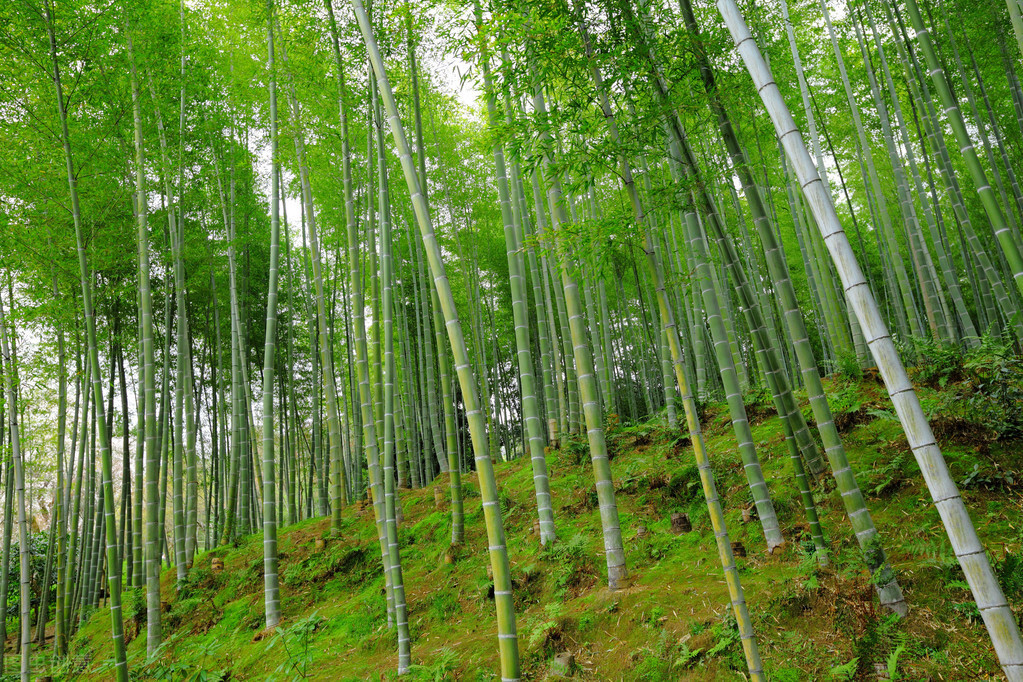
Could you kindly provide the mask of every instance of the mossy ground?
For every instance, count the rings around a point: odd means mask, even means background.
[[[726,411],[719,405],[706,409],[704,426],[732,540],[742,542],[749,554],[737,560],[766,668],[772,680],[876,679],[891,666],[897,679],[934,680],[999,677],[998,665],[921,477],[880,385],[870,380],[829,383],[844,441],[911,609],[903,621],[881,612],[830,477],[819,480],[815,492],[832,555],[825,570],[806,554],[808,534],[778,421],[766,406],[751,410],[753,431],[787,543],[769,556],[756,517],[749,518],[750,500]],[[543,550],[532,531],[536,505],[528,460],[497,465],[516,596],[519,638],[525,679],[543,679],[555,652],[572,651],[581,679],[743,679],[744,663],[691,450],[682,433],[653,422],[629,427],[612,424],[607,433],[632,586],[614,593],[606,590],[602,539],[585,442],[569,442],[548,455],[559,542]],[[339,538],[329,538],[329,520],[317,519],[281,529],[279,546],[284,635],[263,636],[262,547],[260,535],[198,556],[187,582],[175,596],[173,569],[163,575],[165,645],[159,661],[147,663],[144,594],[124,594],[129,661],[135,679],[190,679],[198,671],[235,680],[291,679],[360,680],[393,676],[396,636],[387,624],[373,510],[348,506]],[[475,475],[465,476],[466,541],[452,565],[443,560],[451,538],[447,505],[436,509],[432,487],[448,485],[443,475],[428,489],[402,491],[401,547],[413,643],[414,679],[497,680],[498,662],[485,535]],[[962,491],[977,528],[1006,582],[1019,581],[1010,598],[1018,614],[1023,600],[1023,569],[1019,565],[1023,500],[1018,489],[998,478]],[[949,427],[941,442],[953,476],[960,482],[974,470],[1020,471],[1023,443],[978,440],[974,433]],[[62,678],[95,680],[111,678],[109,620],[101,609],[78,633]],[[694,531],[678,537],[670,532],[670,514],[688,512]],[[210,568],[212,557],[222,557],[226,569],[216,576]],[[324,550],[315,549],[316,538],[328,538]],[[924,388],[924,400],[938,398]]]

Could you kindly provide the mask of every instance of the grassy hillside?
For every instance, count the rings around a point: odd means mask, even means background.
[[[703,421],[732,538],[745,546],[748,556],[737,560],[768,674],[775,680],[880,679],[944,680],[1000,676],[998,666],[922,480],[880,385],[869,377],[828,384],[844,439],[911,608],[903,621],[880,612],[830,477],[817,482],[816,493],[833,557],[825,570],[805,553],[809,541],[780,428],[764,396],[749,396],[754,434],[787,543],[769,557],[746,487],[726,411],[720,406],[708,406]],[[542,550],[533,531],[534,502],[529,462],[522,460],[497,466],[516,593],[520,642],[526,679],[544,679],[556,654],[572,652],[578,679],[741,679],[744,664],[688,439],[656,423],[623,427],[611,421],[608,434],[631,580],[629,588],[612,593],[605,588],[602,543],[586,443],[571,441],[548,455],[559,543]],[[163,573],[165,642],[159,662],[145,663],[145,594],[129,591],[124,602],[130,665],[138,679],[359,680],[392,676],[396,664],[395,633],[388,627],[372,508],[346,507],[342,535],[316,550],[316,539],[328,537],[327,518],[282,528],[280,540],[284,625],[274,634],[263,632],[262,549],[259,535],[199,556],[181,593],[174,595],[174,570]],[[466,542],[450,564],[444,559],[451,540],[447,504],[436,507],[433,487],[400,493],[404,514],[401,539],[415,663],[412,679],[492,680],[499,668],[484,529],[475,476],[466,476]],[[982,403],[969,403],[976,376],[926,377],[921,399],[932,415],[951,468],[1018,613],[1023,602],[1023,501],[1012,475],[1023,463],[1021,442],[1003,437]],[[108,679],[109,620],[102,610],[94,614],[73,643],[74,656],[58,679]],[[688,512],[694,532],[672,535],[670,514]],[[223,558],[225,571],[213,573],[212,558]],[[1002,420],[1015,418],[1002,408]]]

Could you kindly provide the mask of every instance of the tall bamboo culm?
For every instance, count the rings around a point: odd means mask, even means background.
[[[727,26],[736,48],[756,86],[792,165],[841,280],[851,307],[856,315],[932,497],[986,626],[1004,672],[1011,682],[1023,681],[1023,642],[1017,625],[957,488],[952,478],[897,351],[835,210],[831,196],[826,190],[798,129],[774,79],[734,0],[717,0],[717,7]]]
[[[102,474],[103,532],[105,536],[107,580],[116,678],[119,682],[127,682],[128,677],[121,608],[121,567],[117,545],[118,537],[115,524],[115,506],[112,478],[112,463],[103,396],[89,268],[87,263],[81,213],[59,66],[52,8],[48,0],[44,4],[44,15],[50,48],[51,76],[55,91],[68,182],[72,216],[75,228],[88,350],[88,359],[92,374],[92,390],[95,403],[95,434],[99,440]],[[22,646],[22,679],[28,682],[28,650],[30,646],[30,624],[28,620],[29,598],[23,585]],[[22,535],[22,580],[27,582],[28,572],[26,546],[28,541],[24,515],[23,492],[19,502],[19,525]]]
[[[387,120],[405,177],[433,281],[437,292],[454,358],[472,441],[488,537],[488,547],[494,578],[494,595],[497,620],[502,682],[513,682],[520,678],[519,651],[509,562],[493,464],[488,452],[484,419],[464,337],[437,240],[408,142],[373,29],[361,0],[351,1],[369,56],[386,113]]]
[[[270,200],[271,234],[265,330],[262,407],[263,551],[265,620],[267,631],[276,628],[281,618],[278,569],[276,496],[275,491],[274,405],[273,396],[274,388],[276,339],[278,316],[277,309],[279,269],[280,207],[277,177],[279,171],[276,70],[274,48],[274,0],[267,0],[267,39],[269,83],[268,89],[270,122],[271,164],[271,196]]]

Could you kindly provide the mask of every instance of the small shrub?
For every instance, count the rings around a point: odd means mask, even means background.
[[[585,613],[579,618],[578,627],[581,633],[584,633],[594,626],[597,617],[590,613]]]
[[[703,650],[702,648],[690,649],[686,642],[682,642],[680,646],[678,655],[673,664],[674,668],[682,670],[692,668],[699,659]]]
[[[745,670],[745,660],[741,645],[741,638],[734,615],[729,611],[725,617],[711,628],[711,633],[714,638],[714,644],[707,651],[706,656],[711,657],[719,656],[726,660],[731,669]]]
[[[873,671],[875,661],[879,660],[879,650],[882,644],[878,618],[867,619],[863,634],[856,638],[853,644],[855,656],[851,661],[843,666],[837,666],[832,669],[832,676],[837,679],[852,679],[856,673],[865,676]],[[836,671],[851,671],[847,677],[836,676]]]
[[[857,656],[846,663],[834,666],[828,671],[832,680],[853,680],[860,666],[860,660]]]
[[[776,414],[775,408],[771,394],[765,385],[753,385],[745,391],[742,397],[746,412],[751,425],[756,425],[761,423],[770,416]]]
[[[702,494],[702,484],[698,468],[694,465],[686,465],[668,483],[664,496],[674,502],[673,509],[684,509]]]
[[[995,571],[1006,597],[1011,601],[1023,602],[1023,553],[1014,553],[1010,551],[999,561],[995,562]]]
[[[916,381],[932,388],[941,388],[962,379],[966,356],[963,350],[958,344],[939,342],[929,338],[914,338],[900,349],[904,356],[912,357],[915,361],[911,371]]]
[[[846,432],[854,426],[862,422],[866,414],[862,404],[861,395],[858,384],[849,383],[826,395],[830,406],[835,426],[839,432]]]
[[[660,607],[654,606],[649,613],[645,614],[643,620],[645,625],[649,627],[655,628],[659,627],[661,619],[665,616],[664,610]]]
[[[443,647],[438,651],[436,659],[430,664],[414,664],[409,667],[408,679],[435,682],[440,682],[450,679],[453,672],[457,670],[460,660],[456,652],[448,647]]]
[[[589,463],[590,455],[589,445],[585,438],[575,435],[570,435],[562,437],[561,449],[569,461],[578,466]]]
[[[147,618],[147,600],[145,587],[131,587],[126,589],[122,593],[122,609],[125,617],[137,624],[145,623]]]
[[[588,539],[583,534],[577,534],[568,539],[544,547],[541,553],[541,560],[552,565],[550,579],[556,595],[563,596],[571,589],[592,583],[596,577],[593,566],[593,560],[588,551]]]
[[[528,626],[530,633],[528,641],[528,647],[531,651],[539,648],[545,654],[553,653],[553,645],[560,637],[558,633],[559,624],[564,612],[564,606],[559,602],[553,602],[544,606],[544,614],[542,618],[532,619]]]
[[[865,489],[874,496],[883,497],[890,495],[900,489],[907,480],[906,466],[908,458],[905,452],[899,451],[892,457],[879,460],[876,468],[871,470]]]
[[[287,675],[292,674],[301,679],[306,679],[313,657],[310,647],[312,633],[317,629],[324,619],[315,612],[289,627],[279,626],[274,632],[269,648],[279,646],[283,648],[287,659],[276,669],[275,674]]]
[[[1010,471],[1004,471],[996,465],[982,468],[979,463],[975,463],[973,468],[960,483],[961,489],[980,489],[997,491],[1010,490],[1016,487],[1019,482],[1016,476]]]
[[[863,377],[863,372],[855,352],[850,349],[843,349],[838,352],[835,364],[835,370],[838,375],[854,382],[859,382]]]
[[[917,382],[942,391],[935,396],[922,401],[934,432],[940,437],[974,443],[1016,437],[1023,433],[1023,410],[1018,409],[1023,402],[1023,359],[998,337],[985,337],[979,347],[965,352],[955,347],[920,341],[916,342],[920,357],[919,363],[913,370],[913,377]]]
[[[969,600],[962,602],[952,604],[953,610],[966,619],[969,623],[978,624],[981,622],[981,615],[975,601]],[[967,584],[966,589],[969,589]]]
[[[658,682],[672,679],[670,675],[670,663],[652,654],[646,654],[633,670],[636,679],[648,680],[652,682]]]

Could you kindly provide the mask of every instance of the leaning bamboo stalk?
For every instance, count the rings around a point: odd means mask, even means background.
[[[1021,8],[1018,0],[1006,0],[1007,5],[1014,34],[1021,53],[1023,55],[1023,16],[1021,16]]]
[[[518,229],[514,222],[504,151],[495,134],[492,150],[496,172],[500,207],[503,225],[512,301],[512,308],[523,418],[528,435],[528,446],[532,469],[540,530],[540,541],[542,545],[556,540],[556,536],[545,450],[544,437],[536,392],[529,336],[529,322],[526,304],[525,279],[519,258]],[[492,129],[496,129],[500,122],[487,52],[485,46],[481,57],[489,122]],[[474,3],[477,25],[483,26],[481,6],[478,1]]]
[[[900,321],[908,321],[909,329],[913,336],[922,337],[923,331],[913,291],[911,287],[891,221],[886,196],[881,186],[873,155],[872,147],[866,136],[860,113],[848,76],[840,45],[832,23],[826,0],[818,0],[827,29],[854,126],[857,132],[858,150],[865,189],[874,202],[877,214],[880,239],[890,254],[889,265],[895,276],[894,289],[899,292],[902,305],[901,309],[897,304],[893,307]]]
[[[950,297],[955,314],[954,320],[950,320],[950,327],[955,328],[953,323],[956,319],[961,329],[960,337],[967,347],[976,347],[979,343],[979,336],[965,303],[953,265],[939,232],[937,222],[940,218],[940,206],[935,202],[931,202],[925,191],[918,166],[887,59],[874,19],[868,4],[864,3],[863,9],[879,59],[882,74],[888,91],[901,140],[915,185],[915,190],[920,202],[932,239],[943,281]],[[915,104],[912,110],[915,117]]]
[[[396,623],[398,651],[398,676],[407,673],[411,661],[409,628],[406,599],[397,531],[397,510],[401,507],[395,490],[394,467],[395,453],[394,430],[394,379],[396,368],[394,359],[392,233],[389,217],[382,216],[380,238],[381,312],[383,364],[382,371],[383,449],[382,492],[385,530]],[[388,197],[387,170],[382,143],[380,147],[381,157],[380,174],[382,196]]]
[[[67,519],[67,505],[65,499],[64,466],[67,405],[67,371],[64,328],[58,323],[57,334],[58,362],[58,410],[56,500],[54,517],[57,539],[56,611],[54,621],[54,649],[57,657],[65,656],[67,635],[63,615],[65,608],[64,592],[67,539],[66,535]],[[53,278],[54,300],[58,299],[57,276],[54,269]],[[77,396],[76,398],[76,418],[77,416]],[[74,448],[70,450],[73,455]]]
[[[717,0],[717,6],[732,36],[735,45],[755,84],[795,171],[839,275],[851,306],[859,321],[911,447],[980,611],[1005,674],[1013,682],[1023,680],[1023,642],[1013,614],[1007,603],[953,480],[872,294],[866,282],[834,207],[776,83],[734,0]]]
[[[572,362],[566,357],[566,369],[575,369],[568,376],[571,385],[577,387],[579,400],[581,404],[599,508],[609,589],[616,590],[627,586],[629,578],[622,537],[619,514],[604,429],[604,415],[598,393],[598,388],[578,284],[566,229],[572,223],[565,211],[567,202],[558,173],[553,168],[550,137],[542,126],[540,137],[543,155],[542,164],[548,183],[548,200],[551,210],[553,240],[560,271],[561,287],[554,287],[560,296],[559,307],[564,304],[568,327],[564,342],[570,346]],[[531,68],[534,84],[533,106],[545,125],[548,119],[546,102],[534,68]],[[569,432],[573,432],[571,422]]]
[[[454,357],[474,450],[488,539],[488,547],[493,570],[502,679],[509,682],[520,679],[520,667],[510,569],[504,530],[492,460],[487,452],[484,419],[461,326],[430,215],[426,205],[404,128],[399,117],[395,99],[371,23],[361,0],[351,1],[369,56],[387,115],[387,119],[403,170],[435,287],[438,295]]]
[[[691,438],[707,506],[714,530],[719,554],[750,675],[753,680],[765,680],[758,648],[730,543],[722,506],[704,441],[695,400],[683,371],[682,350],[674,318],[666,292],[664,273],[656,243],[651,234],[652,230],[634,183],[631,167],[625,154],[620,151],[618,155],[622,179],[630,198],[636,222],[643,230],[646,261],[655,286],[662,330],[666,336],[684,409],[686,421]],[[577,5],[575,9],[576,20],[590,63],[590,73],[611,138],[620,149],[620,136],[615,117],[610,105],[602,75],[594,57],[581,9]]]
[[[17,510],[17,521],[19,530],[20,618],[20,643],[21,657],[20,678],[22,682],[30,682],[31,647],[31,624],[30,617],[31,601],[30,570],[31,548],[26,509],[24,464],[22,455],[15,373],[16,369],[12,353],[13,340],[9,342],[3,307],[2,299],[0,299],[0,343],[11,443],[13,470],[13,479]],[[3,597],[6,603],[7,593]]]
[[[907,0],[907,9],[928,68],[928,72],[942,102],[946,116],[976,189],[995,236],[1003,252],[1013,278],[1019,291],[1023,294],[1023,256],[1006,222],[1002,209],[988,180],[961,113],[921,15],[916,0]]]
[[[689,233],[690,253],[697,266],[697,275],[712,335],[714,349],[727,395],[733,427],[752,495],[755,501],[769,552],[784,543],[755,449],[720,311],[717,297],[711,285],[711,278],[695,213],[689,211],[686,216],[685,225]],[[650,258],[656,258],[656,264],[651,268],[656,280],[658,267],[663,268],[653,234],[655,227],[652,217],[646,211],[635,184],[631,165],[624,151],[615,115],[611,107],[604,80],[594,56],[590,38],[581,10],[576,8],[576,21],[590,64],[590,76],[598,95],[600,105],[611,139],[619,149],[618,156],[620,174],[631,203],[636,223],[643,228],[645,236],[645,248]],[[663,307],[659,305],[664,350],[665,377],[670,383],[672,362],[680,359],[673,356],[668,360],[673,345],[679,345],[676,331],[671,331],[665,318],[671,314],[669,301],[665,298]]]
[[[836,427],[808,340],[808,336],[783,259],[781,248],[768,224],[759,190],[752,182],[740,147],[727,113],[720,103],[714,76],[706,59],[699,56],[701,74],[717,115],[719,127],[754,214],[756,223],[768,255],[768,265],[785,309],[785,319],[793,340],[798,363],[808,391],[811,406],[831,469],[844,507],[866,563],[872,575],[882,606],[904,616],[907,608],[893,570],[888,561]],[[698,39],[699,33],[689,0],[683,0],[682,6],[691,34]],[[829,199],[831,193],[822,185]]]
[[[93,373],[92,381],[96,410],[96,429],[99,433],[102,469],[103,520],[105,529],[107,577],[116,676],[119,682],[127,682],[128,678],[120,599],[121,575],[114,514],[115,507],[112,478],[112,461],[102,396],[102,388],[91,287],[84,243],[83,227],[61,81],[51,5],[47,1],[44,6],[46,27],[50,45],[50,58],[68,180],[72,214],[75,227],[90,366]],[[22,645],[23,649],[22,678],[28,680],[28,652],[30,635],[27,615],[28,595],[23,585]],[[28,567],[24,544],[28,541],[23,498],[19,502],[19,523],[22,535],[22,580],[27,581]]]
[[[294,82],[289,71],[287,78],[287,93],[298,132],[294,136],[294,143],[299,164],[305,218],[308,225],[310,252],[314,290],[314,309],[317,326],[322,385],[327,405],[327,413],[329,444],[331,534],[335,535],[340,532],[341,508],[344,502],[345,476],[343,465],[339,410],[334,375],[334,361],[330,340],[323,283],[320,236],[318,230],[303,132],[301,124],[299,103],[296,96]],[[287,54],[282,43],[281,59],[287,69]],[[328,469],[325,463],[321,471]]]

